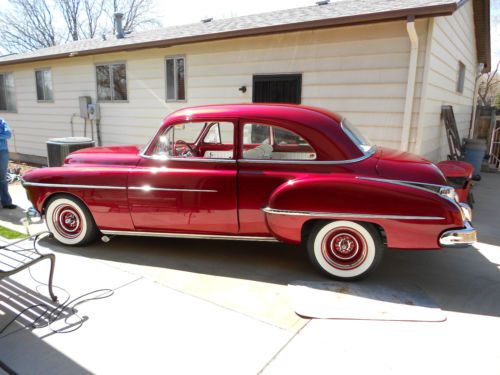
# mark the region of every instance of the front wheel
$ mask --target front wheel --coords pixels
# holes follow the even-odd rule
[[[56,196],[48,202],[46,210],[46,221],[49,230],[57,241],[65,245],[78,246],[84,245],[96,239],[98,232],[97,228],[91,215],[87,208],[77,199],[69,195],[67,196]]]
[[[314,227],[307,241],[307,249],[311,261],[318,269],[332,278],[340,280],[353,280],[363,278],[377,266],[382,257],[384,246],[380,233],[373,225],[366,223],[360,223],[349,221],[334,221],[328,223],[320,222]]]

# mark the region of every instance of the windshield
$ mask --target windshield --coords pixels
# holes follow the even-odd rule
[[[361,132],[345,118],[342,118],[341,126],[344,131],[349,137],[358,147],[362,152],[366,154],[372,150],[374,146],[367,137],[361,134]]]

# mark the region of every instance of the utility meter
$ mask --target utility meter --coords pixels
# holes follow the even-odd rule
[[[100,118],[100,108],[99,104],[90,104],[87,106],[88,110],[88,118],[91,120],[99,120]]]
[[[89,96],[81,96],[79,97],[80,117],[86,119],[90,118],[89,117],[88,112],[88,105],[92,104],[91,103],[91,97]]]

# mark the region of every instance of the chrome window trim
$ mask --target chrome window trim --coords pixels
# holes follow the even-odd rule
[[[145,185],[147,186],[129,186],[128,189],[131,190],[140,190],[145,192],[152,191],[163,191],[182,192],[206,192],[215,193],[219,192],[216,190],[200,189],[178,188],[158,188],[152,187]]]
[[[27,186],[48,187],[73,188],[86,189],[93,189],[116,190],[126,190],[127,188],[128,187],[120,186],[115,186],[93,185],[89,185],[67,184],[63,184],[43,183],[39,183],[22,181],[23,186]]]
[[[399,215],[371,214],[347,213],[320,212],[308,211],[296,211],[275,209],[267,207],[261,210],[266,213],[271,214],[294,216],[324,217],[333,218],[349,218],[372,219],[381,219],[404,220],[443,220],[446,219],[442,217],[428,216],[421,216]]]
[[[291,160],[269,159],[238,159],[237,162],[240,163],[246,163],[279,164],[286,164],[321,165],[337,165],[355,163],[366,159],[374,155],[376,151],[375,146],[371,151],[367,153],[360,157],[353,159],[333,161],[303,160]]]
[[[143,154],[145,153],[140,153],[139,156],[150,160],[164,161],[165,162],[171,161],[192,162],[218,163],[226,163],[235,164],[237,160],[233,159],[228,159],[206,158],[193,158],[189,157],[185,158],[173,157],[158,157],[147,155]],[[149,148],[149,146],[145,148]]]
[[[158,232],[124,231],[110,230],[101,230],[102,233],[106,235],[116,235],[135,236],[154,237],[177,238],[205,239],[226,240],[254,241],[273,242],[279,242],[276,238],[272,237],[258,237],[248,236],[226,235],[205,234],[185,233],[166,232],[162,233]]]

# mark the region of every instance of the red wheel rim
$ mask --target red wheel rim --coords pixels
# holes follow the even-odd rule
[[[79,213],[74,207],[70,205],[65,204],[57,206],[55,209],[52,216],[52,223],[54,224],[55,228],[60,235],[66,238],[71,239],[78,237],[82,231],[82,221],[81,217]]]
[[[363,235],[356,230],[348,227],[339,227],[331,230],[323,237],[321,245],[321,250],[324,258],[332,267],[343,270],[351,270],[357,268],[363,263],[367,256],[367,244]]]

